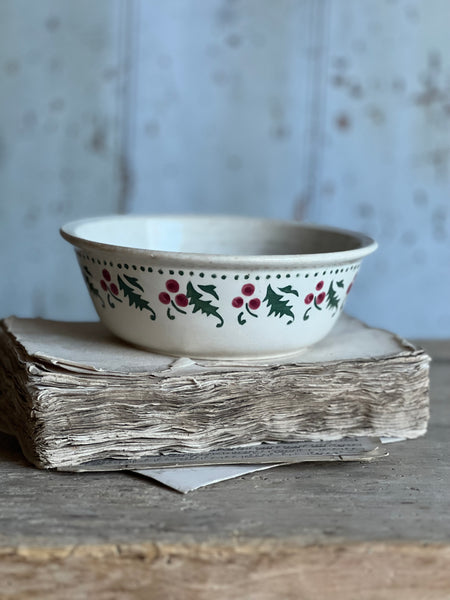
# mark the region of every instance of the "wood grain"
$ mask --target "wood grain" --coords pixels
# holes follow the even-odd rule
[[[2,598],[51,600],[66,597],[76,600],[94,596],[97,600],[111,599],[196,600],[243,598],[247,600],[303,599],[344,600],[444,600],[450,589],[450,550],[448,546],[374,543],[318,545],[307,546],[288,544],[264,544],[205,545],[153,545],[77,547],[63,551],[54,549],[30,549],[0,553],[0,578],[4,582]]]
[[[320,598],[324,600],[448,600],[450,593],[450,515],[449,406],[450,374],[447,344],[423,343],[434,356],[431,374],[432,405],[430,431],[422,438],[394,445],[389,458],[370,464],[311,464],[285,467],[223,483],[183,496],[135,475],[99,473],[76,474],[45,472],[31,467],[22,456],[16,441],[7,435],[0,435],[0,598],[18,600],[32,597],[50,600],[62,597],[108,599],[230,599]]]

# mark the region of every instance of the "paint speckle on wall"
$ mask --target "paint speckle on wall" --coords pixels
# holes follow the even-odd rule
[[[337,129],[338,129],[343,132],[345,132],[351,128],[352,124],[352,123],[351,119],[349,115],[345,113],[341,113],[335,116],[335,122]]]

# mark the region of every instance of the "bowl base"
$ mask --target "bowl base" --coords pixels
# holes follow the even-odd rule
[[[274,353],[262,353],[257,355],[243,354],[233,354],[211,353],[207,355],[199,353],[188,353],[162,352],[158,349],[132,342],[119,338],[123,342],[128,344],[133,347],[156,355],[172,357],[176,359],[186,358],[197,361],[212,362],[240,363],[249,362],[256,363],[264,361],[276,362],[277,359],[283,359],[283,364],[286,357],[302,356],[308,350],[309,346],[304,347],[289,351]]]

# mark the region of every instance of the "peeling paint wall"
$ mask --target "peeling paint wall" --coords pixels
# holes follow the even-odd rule
[[[450,3],[446,0],[273,0],[83,0],[1,1],[0,6],[0,225],[0,262],[3,278],[0,312],[60,318],[93,318],[93,312],[69,247],[59,239],[58,228],[62,222],[83,216],[111,212],[194,212],[250,214],[313,221],[365,231],[380,241],[380,250],[366,261],[349,300],[349,311],[366,320],[408,336],[450,336],[450,239],[449,235],[450,159]]]

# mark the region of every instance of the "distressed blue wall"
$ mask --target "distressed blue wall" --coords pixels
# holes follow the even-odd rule
[[[0,7],[0,218],[1,316],[12,314],[86,320],[95,317],[70,250],[58,236],[58,225],[70,219],[109,212],[179,212],[238,213],[300,219],[357,229],[370,234],[380,242],[380,251],[366,260],[348,305],[349,311],[373,324],[392,329],[406,336],[450,337],[450,242],[448,221],[450,189],[450,4],[445,0],[169,0],[39,0],[2,0]]]

